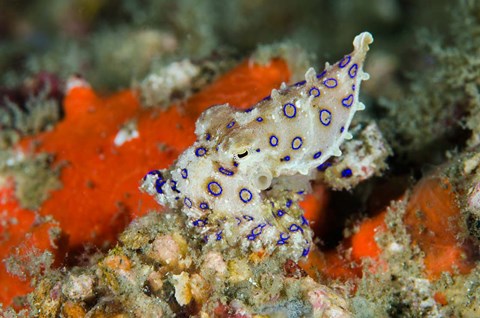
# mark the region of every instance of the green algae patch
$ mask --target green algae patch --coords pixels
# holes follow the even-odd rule
[[[36,209],[40,207],[43,202],[47,199],[50,192],[61,187],[60,176],[61,166],[52,167],[52,156],[44,153],[41,154],[28,156],[10,151],[0,153],[0,174],[4,176],[13,178],[15,182],[15,194],[20,203],[23,208],[32,209]]]

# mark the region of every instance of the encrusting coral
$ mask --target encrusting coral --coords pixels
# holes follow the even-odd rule
[[[468,225],[470,216],[468,210],[460,209],[462,205],[456,195],[464,193],[465,178],[472,175],[458,173],[472,155],[464,155],[463,160],[454,160],[437,169],[422,179],[409,191],[392,202],[388,208],[373,216],[356,223],[350,235],[343,240],[335,250],[320,253],[317,249],[313,249],[308,259],[298,264],[314,278],[318,274],[348,282],[355,281],[355,290],[352,294],[351,310],[356,314],[369,316],[403,316],[412,313],[430,316],[470,316],[477,310],[480,299],[478,292],[470,288],[478,284],[478,243],[474,243],[474,235],[469,234]],[[457,294],[469,295],[467,300]]]
[[[478,88],[480,70],[478,60],[478,49],[480,42],[478,37],[480,4],[478,1],[458,1],[452,4],[445,22],[440,23],[447,29],[434,31],[425,29],[417,30],[413,57],[418,56],[409,75],[408,87],[394,97],[387,99],[383,96],[379,101],[387,115],[379,120],[379,124],[400,160],[418,164],[426,161],[439,164],[445,160],[446,151],[455,147],[461,148],[466,144],[472,146],[478,144],[480,137],[478,131],[480,102]],[[465,128],[471,130],[472,134],[469,140],[464,140]]]

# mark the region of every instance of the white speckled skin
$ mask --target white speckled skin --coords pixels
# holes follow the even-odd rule
[[[365,108],[358,98],[361,81],[368,79],[368,74],[363,72],[363,63],[370,44],[374,41],[370,33],[364,32],[354,39],[354,51],[334,65],[326,65],[325,71],[318,75],[310,67],[305,76],[305,81],[273,91],[269,96],[247,111],[235,110],[227,104],[212,107],[203,113],[196,124],[197,141],[181,155],[173,166],[166,170],[150,172],[144,179],[141,188],[155,197],[159,203],[180,210],[188,216],[190,223],[209,244],[224,248],[239,247],[243,251],[253,251],[262,249],[269,253],[278,252],[295,260],[308,254],[312,234],[297,203],[309,189],[309,182],[315,168],[332,156],[340,156],[339,145],[347,138],[352,138],[347,129],[356,111]]]

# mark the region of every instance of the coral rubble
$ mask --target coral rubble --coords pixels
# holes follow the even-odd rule
[[[137,317],[156,316],[195,315],[199,317],[221,316],[222,312],[249,317],[253,314],[261,315],[280,314],[297,317],[307,315],[322,316],[349,317],[348,304],[341,289],[336,291],[313,280],[291,260],[282,260],[259,253],[228,258],[215,251],[204,252],[197,240],[192,239],[192,230],[184,226],[186,216],[176,213],[169,212],[162,214],[153,213],[138,219],[120,236],[120,245],[113,249],[93,266],[48,276],[39,282],[37,289],[29,296],[33,315],[48,316],[61,315],[71,317],[68,313],[75,307],[84,314],[93,315],[130,314]],[[47,307],[45,303],[54,289],[58,291],[58,296],[50,300]]]

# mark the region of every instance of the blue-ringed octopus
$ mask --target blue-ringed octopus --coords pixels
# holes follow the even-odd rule
[[[354,51],[333,65],[326,64],[325,70],[318,74],[311,68],[306,72],[304,80],[290,86],[284,85],[246,111],[236,109],[227,104],[213,106],[202,113],[196,124],[197,141],[182,153],[173,165],[167,169],[150,171],[143,179],[141,189],[154,196],[159,203],[186,215],[188,221],[186,226],[191,227],[197,238],[213,248],[226,249],[237,248],[243,253],[263,251],[269,254],[277,253],[296,260],[309,254],[312,232],[298,203],[310,189],[310,182],[314,177],[314,171],[330,157],[342,155],[339,147],[344,140],[352,137],[348,130],[355,112],[366,108],[359,100],[360,83],[370,77],[362,70],[365,58],[373,39],[370,33],[364,32],[354,38]]]

